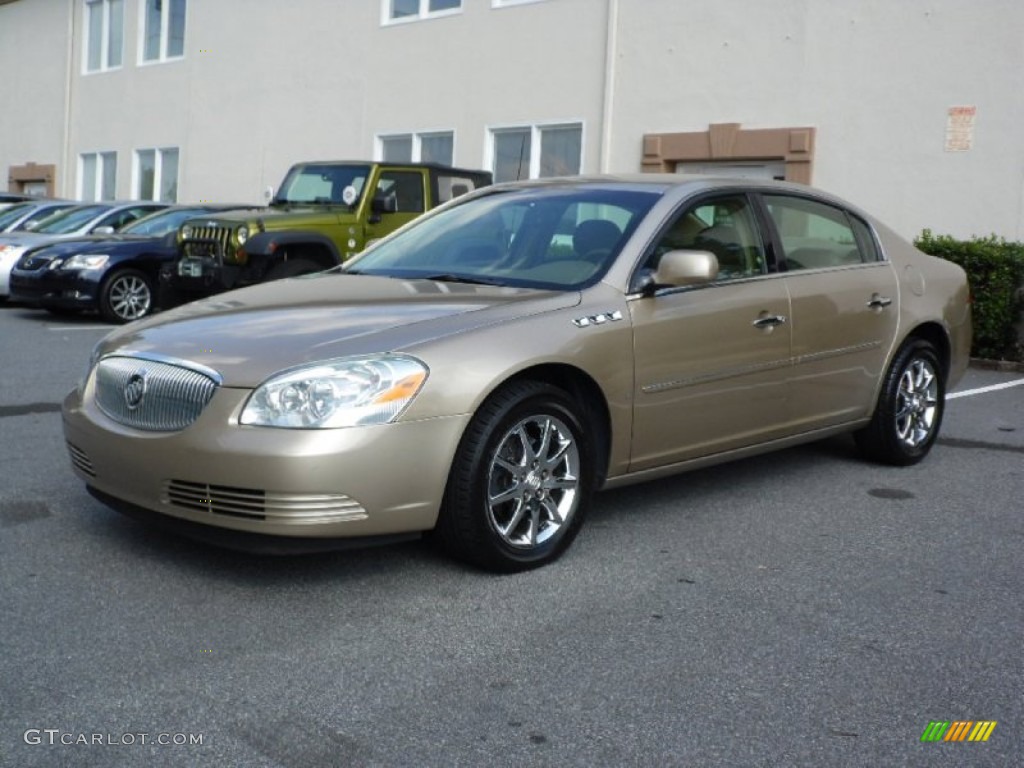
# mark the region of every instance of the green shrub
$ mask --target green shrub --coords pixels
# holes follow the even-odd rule
[[[952,261],[966,270],[974,302],[972,307],[974,336],[971,355],[975,357],[1008,360],[1024,360],[1024,353],[1016,326],[1024,309],[1024,243],[1011,242],[992,236],[960,240],[944,235],[936,236],[927,228],[915,242],[916,247],[925,252]]]

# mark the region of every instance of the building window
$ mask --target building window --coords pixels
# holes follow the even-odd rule
[[[123,0],[86,0],[86,38],[84,70],[88,72],[104,71],[121,66],[123,53]]]
[[[382,24],[389,24],[428,18],[461,12],[462,0],[382,0]]]
[[[79,179],[78,198],[87,202],[116,199],[116,188],[117,156],[116,152],[82,153],[79,162]]]
[[[143,10],[140,16],[142,25],[142,38],[141,49],[143,62],[156,62],[179,58],[184,55],[186,0],[141,0]]]
[[[495,182],[511,181],[521,179],[579,174],[582,164],[582,123],[540,125],[494,129],[489,134],[488,151]]]
[[[179,154],[177,148],[136,150],[135,157],[134,182],[135,197],[142,200],[152,200],[173,203],[177,201]]]
[[[451,165],[453,161],[454,133],[450,131],[386,135],[379,137],[378,157],[385,162],[426,162]]]

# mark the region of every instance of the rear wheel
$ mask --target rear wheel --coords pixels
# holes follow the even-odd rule
[[[885,378],[872,421],[867,427],[855,434],[855,438],[862,453],[871,460],[901,466],[916,464],[926,456],[938,436],[944,411],[945,381],[938,355],[933,344],[922,339],[910,339],[898,352]]]
[[[150,278],[142,272],[133,269],[119,270],[108,277],[102,288],[99,303],[100,312],[106,320],[116,323],[125,323],[142,318],[152,311],[154,302],[153,286]]]
[[[509,385],[490,397],[475,415],[461,441],[449,477],[436,534],[450,554],[489,570],[511,572],[537,567],[555,560],[571,544],[583,521],[594,486],[593,451],[574,403],[563,391],[545,383],[525,381]]]

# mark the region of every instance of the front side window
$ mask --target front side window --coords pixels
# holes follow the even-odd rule
[[[428,18],[435,16],[452,14],[461,11],[462,0],[382,0],[383,6],[383,23],[387,24],[406,21]]]
[[[98,72],[120,67],[122,63],[123,53],[123,0],[86,0],[85,9],[85,24],[86,36],[84,72]]]
[[[144,9],[141,15],[142,33],[142,62],[162,61],[183,57],[184,51],[186,0],[141,0]]]
[[[753,277],[766,272],[765,252],[750,202],[745,195],[730,195],[704,200],[686,208],[670,225],[658,241],[646,266],[653,269],[662,255],[670,250],[686,250],[707,251],[715,255],[719,266],[717,281]]]
[[[396,205],[395,212],[400,213],[419,213],[424,211],[424,176],[421,172],[403,171],[384,171],[380,174],[376,193],[378,197],[394,197]]]
[[[836,267],[862,263],[864,259],[850,219],[845,211],[827,204],[805,198],[779,195],[765,195],[764,200],[782,244],[787,270],[800,270]]]
[[[450,131],[386,135],[378,137],[379,147],[378,158],[386,162],[396,163],[411,162],[426,162],[451,165],[453,160],[454,133]]]
[[[491,167],[496,182],[511,181],[522,179],[578,175],[582,166],[582,125],[578,123],[545,125],[493,129],[490,134]]]
[[[135,154],[135,196],[140,199],[174,203],[177,199],[179,155],[178,148],[138,149]]]
[[[85,153],[80,156],[80,165],[78,197],[84,201],[112,200],[116,198],[116,180],[117,158],[116,152],[100,152],[98,153]]]

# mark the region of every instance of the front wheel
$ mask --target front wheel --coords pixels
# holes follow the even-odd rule
[[[869,425],[855,434],[855,439],[862,453],[871,460],[899,466],[912,465],[922,460],[930,450],[938,435],[944,411],[945,383],[941,365],[934,346],[924,339],[913,339],[905,343],[896,356],[885,378],[873,418]]]
[[[99,307],[102,316],[108,321],[121,324],[139,319],[152,312],[154,301],[154,293],[151,279],[145,273],[132,269],[116,271],[105,282],[100,294]]]
[[[461,441],[449,477],[436,533],[450,554],[489,570],[510,573],[539,566],[555,560],[571,544],[583,521],[594,486],[593,451],[574,402],[561,390],[541,382],[522,381],[508,386],[491,396],[478,410]]]

